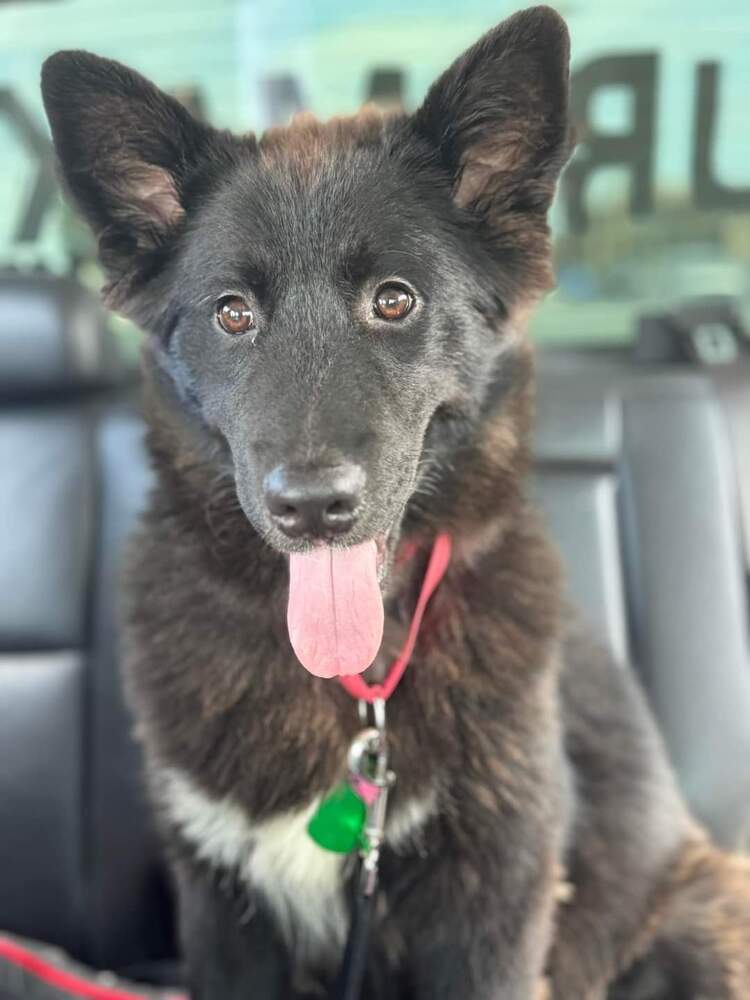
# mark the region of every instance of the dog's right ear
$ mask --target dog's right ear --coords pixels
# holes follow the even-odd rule
[[[163,265],[165,253],[185,214],[189,188],[205,159],[228,146],[228,138],[194,119],[183,106],[132,70],[116,62],[81,51],[62,51],[47,59],[42,70],[42,94],[65,187],[98,239],[99,257],[109,280],[105,293],[109,305],[127,313],[133,311],[133,299]]]

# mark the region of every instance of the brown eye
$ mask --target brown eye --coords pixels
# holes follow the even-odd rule
[[[413,295],[402,286],[394,284],[389,284],[381,287],[376,294],[374,301],[374,308],[377,315],[384,320],[392,321],[404,318],[411,310],[415,301]]]
[[[246,301],[238,296],[227,296],[219,300],[217,307],[217,318],[220,325],[227,333],[235,335],[246,333],[255,326],[255,318],[253,312]]]

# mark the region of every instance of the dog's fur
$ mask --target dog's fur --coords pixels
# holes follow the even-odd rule
[[[279,461],[323,468],[354,456],[368,474],[361,514],[346,544],[385,536],[386,631],[381,654],[367,676],[378,676],[400,645],[435,532],[452,533],[455,558],[430,607],[410,669],[388,708],[392,763],[399,779],[392,798],[367,996],[424,1000],[571,1000],[746,999],[750,994],[750,882],[740,863],[714,850],[683,808],[651,718],[630,675],[575,631],[561,605],[559,562],[524,495],[532,405],[532,352],[523,330],[529,309],[551,283],[546,214],[571,144],[568,110],[568,39],[564,22],[548,7],[516,14],[485,36],[436,82],[417,114],[383,117],[374,110],[323,125],[307,117],[257,138],[212,131],[133,71],[83,52],[58,53],[44,65],[43,94],[67,190],[98,237],[108,302],[144,327],[145,395],[156,484],[132,550],[127,583],[127,682],[178,884],[182,927],[193,1000],[316,996],[330,984],[346,933],[352,864],[317,849],[303,831],[312,807],[343,777],[346,748],[358,727],[353,703],[336,683],[308,676],[292,654],[284,622],[289,556],[309,543],[287,539],[266,515],[260,483]],[[380,281],[395,277],[413,287],[418,304],[404,320],[388,325],[368,306]],[[253,337],[231,337],[216,327],[215,303],[227,291],[244,295],[259,318]],[[393,558],[405,541],[418,552],[412,560]]]

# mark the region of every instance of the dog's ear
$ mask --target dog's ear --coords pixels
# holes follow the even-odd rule
[[[522,11],[505,20],[466,51],[432,86],[421,109],[416,114],[413,122],[419,133],[437,148],[442,163],[452,178],[455,201],[463,208],[478,210],[490,216],[508,211],[546,212],[553,196],[557,177],[572,148],[572,132],[568,115],[569,73],[569,37],[565,22],[552,8],[541,6]]]
[[[116,62],[81,51],[58,52],[45,61],[42,71],[42,94],[65,187],[98,239],[99,256],[109,281],[106,291],[109,304],[126,312],[138,288],[160,268],[166,250],[186,211],[186,193],[202,161],[208,156],[212,146],[226,138],[194,119],[182,105],[133,71]]]

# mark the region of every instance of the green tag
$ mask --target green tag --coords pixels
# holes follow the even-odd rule
[[[307,826],[308,832],[312,839],[322,848],[337,853],[349,853],[362,845],[363,833],[366,821],[367,807],[348,783],[343,783],[323,800]]]

